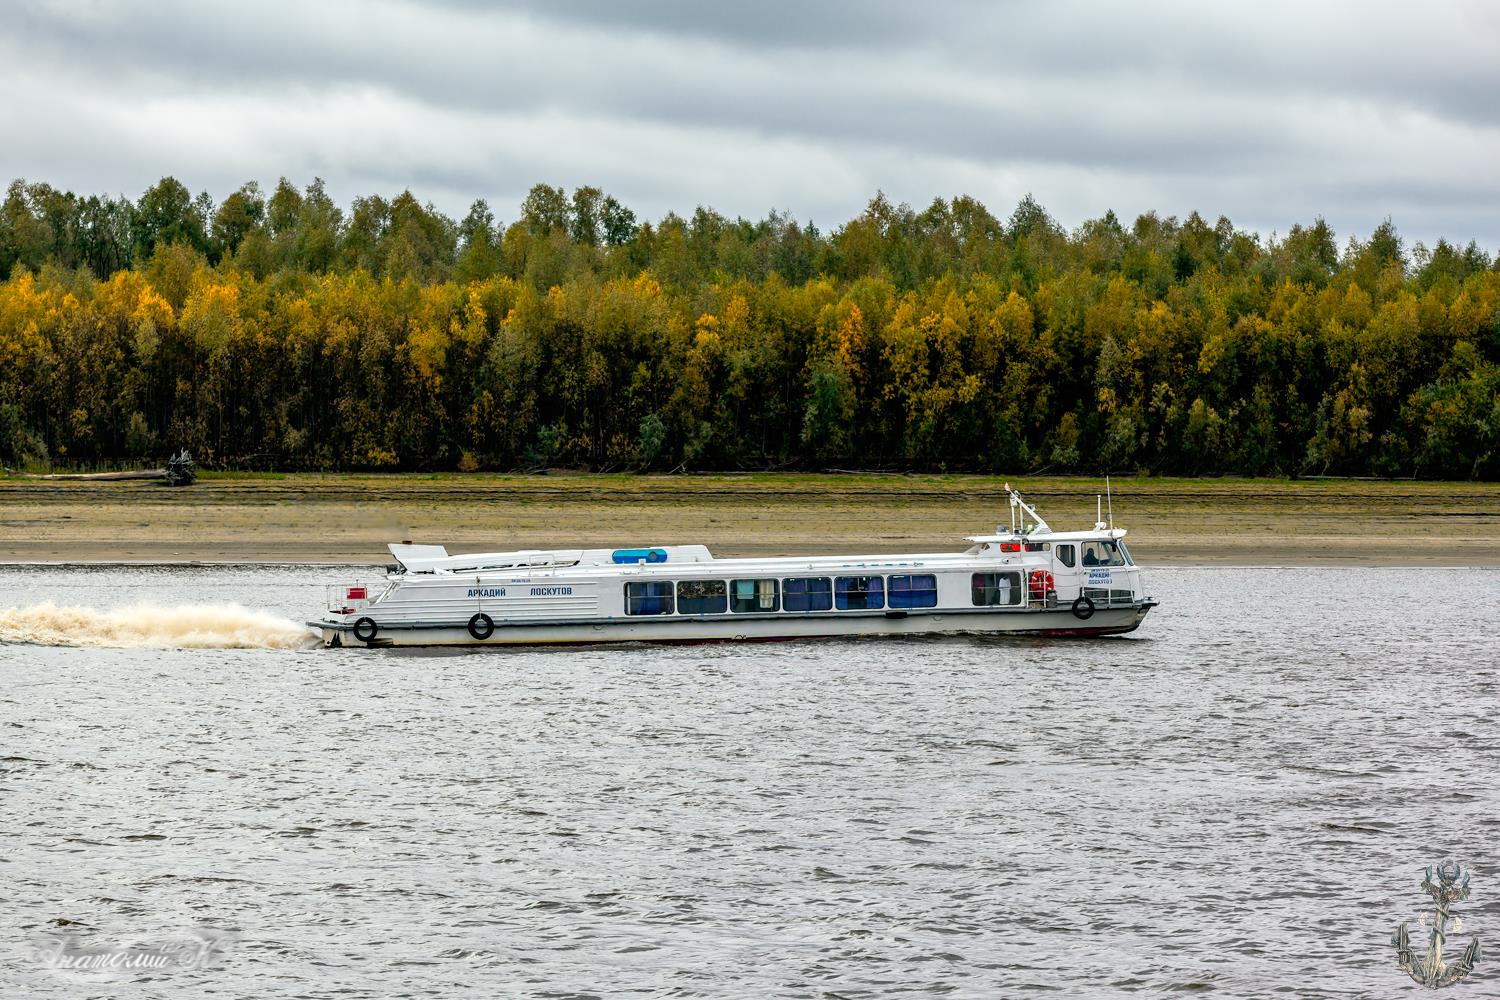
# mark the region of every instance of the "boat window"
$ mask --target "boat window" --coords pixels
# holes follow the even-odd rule
[[[1019,605],[1024,597],[1021,585],[1021,575],[1016,572],[998,572],[994,573],[973,573],[971,584],[973,606],[1004,606]]]
[[[883,578],[879,576],[870,577],[843,577],[835,579],[835,605],[838,610],[852,610],[879,609],[884,607],[884,595]]]
[[[1122,539],[1117,544],[1120,551],[1123,555],[1126,565],[1133,566],[1135,565],[1133,558]]]
[[[1056,558],[1061,565],[1071,568],[1075,566],[1076,556],[1075,547],[1070,544],[1060,544],[1055,547]]]
[[[932,575],[893,575],[888,578],[888,604],[890,608],[916,608],[935,607],[937,602],[936,578]]]
[[[1051,543],[1047,542],[1033,542],[1029,541],[1025,543],[1025,551],[1029,552],[1048,551]]]
[[[792,578],[783,580],[784,610],[790,612],[825,611],[832,609],[831,578]]]
[[[627,615],[664,615],[673,613],[673,584],[669,581],[633,582],[625,584],[625,608]]]
[[[677,585],[677,609],[679,614],[723,614],[727,609],[727,588],[723,580],[707,580],[705,581],[680,581]]]
[[[1102,541],[1086,541],[1082,543],[1082,566],[1089,567],[1125,566],[1126,562],[1117,543],[1111,539]]]
[[[731,587],[731,610],[736,613],[767,612],[776,612],[779,608],[778,594],[779,590],[778,581],[774,579],[759,579],[755,580],[733,580]]]

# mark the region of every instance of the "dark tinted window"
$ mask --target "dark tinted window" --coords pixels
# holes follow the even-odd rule
[[[884,605],[884,595],[883,578],[879,576],[870,577],[841,577],[835,579],[835,607],[839,610],[881,609]]]
[[[792,612],[823,611],[831,610],[832,606],[831,578],[792,578],[783,580],[783,606],[785,611]]]
[[[669,581],[651,582],[635,582],[625,584],[625,607],[627,615],[664,615],[673,613],[673,584]]]
[[[727,588],[723,580],[712,580],[708,581],[682,581],[677,584],[678,614],[720,614],[725,612],[727,607]]]
[[[1020,574],[1015,572],[973,573],[971,584],[972,602],[975,606],[1006,606],[1020,604],[1023,598]]]
[[[1060,564],[1067,567],[1071,567],[1075,566],[1076,555],[1074,546],[1070,544],[1058,544],[1055,550],[1057,559]]]
[[[932,575],[893,575],[888,578],[888,604],[890,608],[918,608],[935,607],[937,603],[936,578]]]
[[[774,579],[757,579],[753,580],[733,580],[731,586],[731,611],[738,613],[765,612],[775,612],[779,610],[778,594],[779,590],[778,581]]]
[[[1082,543],[1082,566],[1087,567],[1097,567],[1122,566],[1126,565],[1124,557],[1116,543],[1112,539],[1102,541],[1087,541]]]

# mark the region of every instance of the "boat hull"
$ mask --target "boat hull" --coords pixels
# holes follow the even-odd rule
[[[681,618],[496,624],[492,635],[482,640],[472,637],[465,623],[413,623],[378,627],[375,636],[366,642],[354,636],[354,622],[317,621],[308,624],[319,630],[326,645],[379,647],[436,646],[539,646],[611,644],[634,642],[659,643],[748,642],[860,636],[923,636],[953,634],[1087,637],[1126,634],[1138,628],[1155,601],[1143,601],[1128,606],[1100,608],[1087,619],[1080,619],[1067,608],[1029,608],[994,612],[941,610],[929,612],[787,616],[768,618]]]

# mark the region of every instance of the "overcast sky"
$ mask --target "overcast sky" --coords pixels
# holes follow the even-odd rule
[[[1447,238],[1500,250],[1500,3],[1480,2],[1064,3],[765,0],[732,4],[701,0],[511,0],[262,0],[221,5],[200,0],[0,0],[0,175],[133,198],[166,173],[219,199],[252,178],[269,189],[283,174],[301,186],[320,175],[341,205],[358,194],[412,192],[458,218],[480,196],[507,222],[532,183],[597,184],[649,219],[706,205],[756,219],[776,207],[828,230],[857,214],[876,190],[920,208],[936,196],[975,195],[1003,219],[1029,191],[1068,228],[1113,208],[1127,222],[1140,213],[1227,215],[1237,226],[1267,235],[1323,214],[1344,239],[1391,217],[1408,241]]]

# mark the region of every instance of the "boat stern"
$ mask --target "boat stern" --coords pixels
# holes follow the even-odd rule
[[[356,637],[362,620],[369,620],[369,608],[378,601],[377,589],[366,581],[329,585],[325,592],[325,611],[321,618],[305,623],[321,634],[325,646],[335,647],[351,644],[351,637]]]

